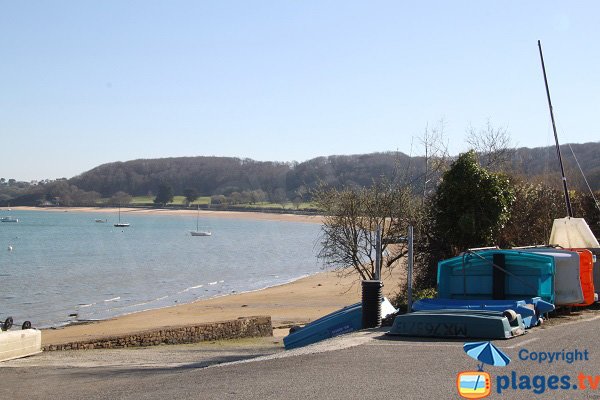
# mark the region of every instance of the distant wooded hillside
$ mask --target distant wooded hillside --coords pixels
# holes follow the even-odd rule
[[[589,184],[594,191],[600,190],[600,142],[591,142],[582,144],[570,144],[561,145],[561,152],[566,175],[570,188],[588,191],[586,184],[577,164],[578,162]],[[548,179],[561,185],[560,172],[555,146],[551,147],[527,148],[521,148],[517,149],[514,155],[512,165],[512,171],[526,177],[530,180],[539,180]]]
[[[418,163],[424,163],[417,158],[412,159],[401,153],[376,153],[361,155],[319,157],[302,163],[280,162],[264,162],[246,159],[223,157],[191,157],[156,159],[145,159],[113,163],[102,165],[69,180],[69,183],[83,190],[99,192],[103,196],[109,196],[120,190],[135,196],[156,193],[157,187],[162,183],[170,184],[174,193],[181,194],[187,188],[196,189],[200,195],[213,195],[256,190],[261,190],[271,195],[276,189],[283,189],[290,195],[295,192],[301,192],[315,186],[320,182],[338,186],[348,185],[369,186],[374,178],[384,175],[389,177],[394,176],[395,171],[407,171],[413,162],[414,166],[412,173],[417,175]]]
[[[358,155],[337,155],[315,158],[301,163],[293,162],[266,162],[229,157],[190,157],[151,159],[143,159],[105,164],[67,180],[44,181],[37,184],[0,179],[0,205],[13,204],[33,205],[46,203],[79,204],[96,204],[100,198],[113,198],[113,202],[122,202],[123,196],[156,196],[159,187],[167,185],[174,195],[183,195],[191,190],[201,196],[213,196],[212,202],[221,202],[216,196],[228,196],[230,204],[250,202],[270,201],[281,204],[287,200],[297,202],[310,200],[309,191],[321,183],[337,187],[352,186],[369,186],[382,176],[406,184],[413,185],[415,192],[431,191],[435,188],[437,176],[428,175],[428,183],[424,185],[425,161],[424,157],[411,157],[399,152],[388,152]],[[505,171],[529,181],[539,181],[551,186],[562,187],[555,147],[519,148],[514,151]],[[577,161],[584,172],[589,184],[594,191],[600,190],[600,141],[582,144],[562,145],[561,149],[570,188],[587,192],[587,186],[579,170]],[[429,160],[428,167],[430,172],[435,160]]]
[[[202,195],[228,194],[259,189],[271,194],[278,188],[283,189],[289,194],[316,186],[320,182],[340,187],[345,185],[369,186],[373,180],[383,175],[407,182],[416,182],[424,175],[425,162],[423,157],[411,157],[399,152],[320,157],[300,163],[286,162],[266,162],[226,157],[190,157],[155,159],[143,159],[102,165],[69,180],[69,183],[83,190],[99,192],[103,196],[109,196],[121,190],[134,196],[155,193],[160,183],[168,183],[176,194],[181,194],[187,188],[194,188]],[[555,181],[560,186],[559,168],[554,147],[520,148],[515,151],[510,172],[534,180]],[[600,190],[600,142],[570,145],[593,190]],[[561,150],[567,176],[571,187],[585,190],[585,184],[569,145],[562,145]]]

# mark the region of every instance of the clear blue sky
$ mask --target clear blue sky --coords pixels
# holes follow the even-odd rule
[[[579,143],[600,140],[597,118],[600,113],[600,1],[512,1],[147,1],[0,1],[0,177],[23,180],[71,177],[104,163],[142,158],[208,155],[247,157],[259,160],[302,161],[322,155],[398,150],[415,155],[422,151],[412,140],[443,117],[452,154],[466,150],[465,131],[469,126],[480,127],[489,119],[494,126],[507,128],[516,145],[533,147],[553,144],[536,40],[541,39],[561,142]]]

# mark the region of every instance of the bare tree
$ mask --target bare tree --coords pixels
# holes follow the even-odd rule
[[[111,196],[110,201],[109,199],[110,204],[117,205],[122,205],[131,203],[132,199],[132,198],[129,194],[122,191],[118,191]]]
[[[288,200],[286,192],[283,188],[277,188],[273,193],[271,196],[271,200],[273,203],[277,203],[281,205],[284,210],[286,205],[288,201]]]
[[[449,159],[448,146],[448,140],[445,135],[444,131],[445,125],[445,121],[441,118],[437,124],[431,128],[427,125],[422,136],[418,138],[423,147],[424,155],[423,191],[423,200],[428,196],[428,187],[435,187],[435,184],[429,185],[430,182],[440,175],[441,172],[447,168]]]
[[[510,136],[506,127],[494,127],[488,118],[488,120],[485,126],[477,129],[471,126],[467,130],[467,134],[466,141],[470,146],[478,154],[480,165],[485,168],[491,170],[500,170],[510,162],[515,152]]]
[[[356,273],[363,279],[374,279],[376,267],[376,232],[378,225],[382,231],[382,271],[391,270],[400,258],[406,254],[405,244],[389,244],[396,238],[406,235],[407,229],[414,215],[414,202],[410,189],[391,184],[386,178],[368,188],[346,188],[341,190],[321,187],[313,192],[313,201],[324,214],[320,243],[321,247],[318,256],[326,267],[332,268],[341,275]]]

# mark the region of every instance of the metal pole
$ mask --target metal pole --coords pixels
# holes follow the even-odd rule
[[[567,182],[564,171],[557,133],[553,111],[547,79],[542,50],[541,43],[538,39],[538,44],[543,73],[547,97],[551,118],[554,135],[555,139],[556,149],[560,166],[562,178],[564,192],[568,216],[569,217],[573,217],[570,199],[568,191]]]
[[[407,282],[408,280],[407,287],[407,295],[408,299],[407,302],[408,312],[412,312],[412,280],[414,260],[413,255],[413,226],[409,224],[408,231],[408,261]]]
[[[381,232],[381,228],[379,224],[377,224],[376,231],[376,247],[375,274],[374,279],[376,280],[380,280],[381,278],[381,263],[382,253]]]

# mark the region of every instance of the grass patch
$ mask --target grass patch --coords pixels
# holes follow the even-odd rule
[[[155,196],[134,196],[130,204],[135,205],[150,205],[154,203]],[[202,196],[195,200],[191,205],[206,205],[210,203],[210,196]],[[167,204],[182,205],[187,205],[186,200],[184,196],[174,196],[173,201]]]
[[[315,204],[311,202],[304,202],[299,204],[298,208],[291,202],[287,202],[283,207],[281,203],[264,202],[249,204],[250,203],[230,205],[224,205],[235,208],[262,208],[266,209],[301,210],[315,210]],[[145,195],[147,196],[134,196],[129,204],[133,206],[150,206],[154,205],[155,196]],[[190,206],[192,208],[198,205],[203,206],[210,205],[211,200],[211,196],[202,196],[195,200]],[[184,206],[188,204],[184,196],[174,196],[173,201],[167,204],[170,205]],[[108,198],[104,198],[98,201],[98,204],[106,204],[111,200]],[[219,207],[217,204],[215,208]]]
[[[232,205],[233,207],[246,208],[262,208],[277,209],[296,210],[295,206],[291,201],[283,205],[279,203],[263,202],[258,203],[250,204],[242,204]],[[314,209],[315,207],[313,203],[306,202],[299,205],[298,210],[309,209]]]

